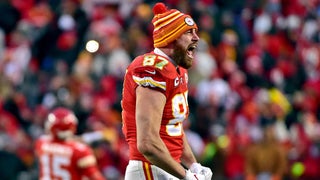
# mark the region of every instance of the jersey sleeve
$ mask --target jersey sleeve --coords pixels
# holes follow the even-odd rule
[[[142,66],[144,67],[139,67],[134,69],[133,74],[133,80],[140,86],[146,87],[149,88],[163,92],[166,91],[166,79],[158,69],[151,66]]]
[[[77,145],[77,150],[75,153],[75,162],[78,168],[82,173],[84,176],[89,177],[91,176],[99,171],[97,165],[96,159],[90,147],[86,145],[82,144],[81,145]]]
[[[40,145],[41,141],[38,139],[37,139],[34,144],[34,148],[35,152],[34,150],[36,156],[38,157],[40,153]]]
[[[45,140],[46,138],[46,136],[42,136],[40,137],[36,140],[34,144],[35,153],[38,157],[40,155],[41,151],[41,146]]]

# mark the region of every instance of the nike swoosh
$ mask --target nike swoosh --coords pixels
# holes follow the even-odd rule
[[[156,73],[155,69],[154,71],[144,70],[147,72],[151,74],[156,74]]]

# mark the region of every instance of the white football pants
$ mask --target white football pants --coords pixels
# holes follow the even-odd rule
[[[125,177],[125,179],[123,180],[180,180],[165,171],[154,165],[150,165],[150,164],[145,162],[134,160],[130,160],[126,168]]]

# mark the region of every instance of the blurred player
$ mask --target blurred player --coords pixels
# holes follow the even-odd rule
[[[154,17],[152,21],[154,27],[153,36],[155,49],[151,52],[137,57],[127,69],[124,81],[122,105],[123,129],[126,139],[129,145],[130,155],[130,160],[126,170],[125,180],[165,180],[169,179],[174,180],[178,179],[193,180],[211,180],[212,173],[209,168],[201,166],[197,161],[188,143],[183,129],[182,122],[188,118],[189,111],[187,99],[188,94],[188,78],[187,69],[191,67],[194,57],[194,51],[197,46],[199,38],[197,34],[197,26],[191,17],[175,9],[170,10],[162,3],[158,3],[153,7]]]
[[[60,107],[53,110],[48,116],[45,127],[49,134],[41,136],[36,142],[35,147],[36,155],[39,161],[39,180],[80,180],[84,179],[95,180],[103,180],[105,179],[100,172],[97,166],[96,159],[90,147],[87,145],[73,138],[77,125],[77,119],[73,112],[65,108]]]

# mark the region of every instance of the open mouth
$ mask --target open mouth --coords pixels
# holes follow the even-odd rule
[[[195,50],[197,47],[197,45],[195,44],[190,45],[187,49],[187,56],[188,56],[193,59],[194,58],[194,54]]]

